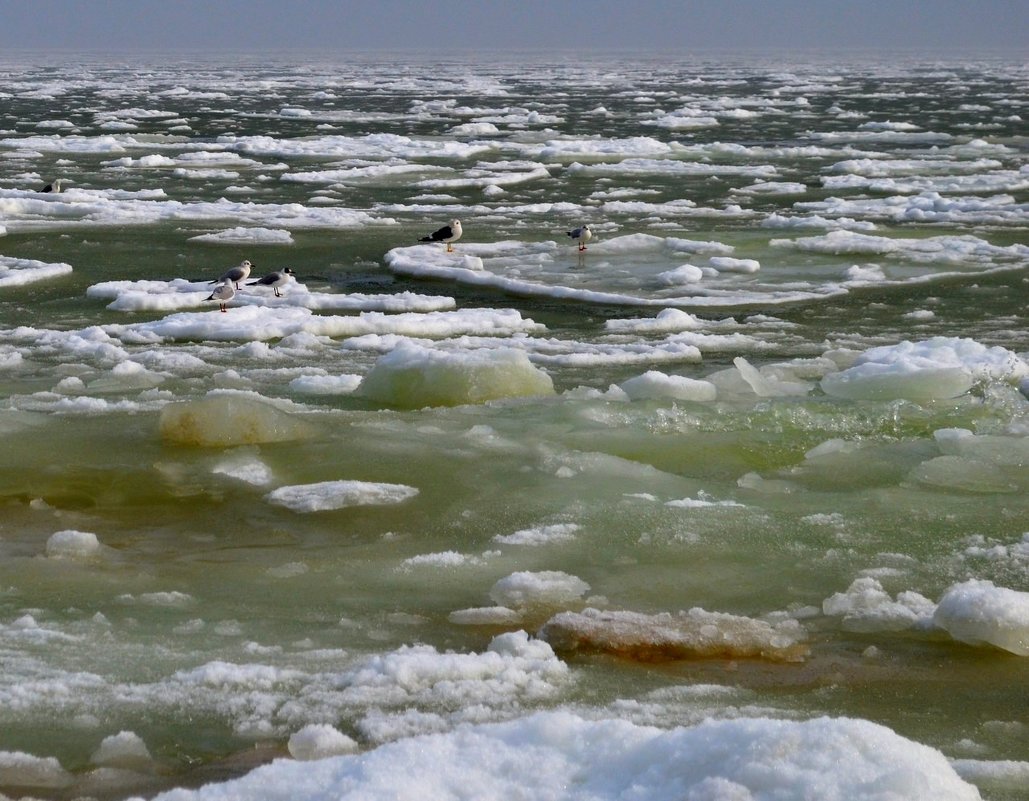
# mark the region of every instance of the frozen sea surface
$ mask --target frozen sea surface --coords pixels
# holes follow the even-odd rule
[[[415,793],[436,798],[841,798],[1025,799],[1029,778],[1029,327],[1028,74],[1024,62],[999,58],[640,57],[479,58],[440,55],[375,59],[100,60],[92,56],[0,61],[0,796],[12,798],[385,798]],[[253,266],[222,312],[211,294],[220,275],[247,259]],[[457,218],[464,231],[452,248],[419,239]],[[288,266],[293,273],[277,290],[256,281]],[[588,223],[594,234],[582,252],[567,232]]]

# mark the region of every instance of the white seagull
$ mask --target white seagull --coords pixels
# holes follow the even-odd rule
[[[253,282],[249,282],[247,286],[254,286],[259,285],[272,287],[276,297],[282,297],[278,288],[287,284],[291,279],[293,272],[291,268],[287,267],[281,270],[272,272]]]
[[[62,179],[57,179],[47,184],[41,189],[39,191],[43,193],[50,193],[48,192],[60,193],[61,189]]]
[[[567,235],[573,239],[578,241],[578,249],[580,252],[586,250],[586,244],[592,237],[592,231],[589,225],[586,224],[567,232]]]
[[[231,268],[218,278],[208,283],[215,283],[229,281],[235,284],[235,289],[239,289],[239,282],[244,280],[249,277],[253,264],[248,260],[244,260],[236,267]]]
[[[441,227],[427,236],[421,238],[419,241],[424,242],[444,242],[447,246],[447,252],[453,252],[452,243],[461,238],[462,234],[462,229],[461,222],[455,219],[451,221],[449,225]]]
[[[232,300],[235,294],[235,290],[231,281],[225,278],[220,285],[216,287],[210,296],[205,300],[218,300],[220,304],[220,312],[227,312],[226,305],[228,301]]]

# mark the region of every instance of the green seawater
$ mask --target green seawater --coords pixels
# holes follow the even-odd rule
[[[0,410],[0,750],[57,758],[74,779],[67,787],[0,785],[6,796],[118,798],[235,775],[285,752],[288,736],[308,722],[331,723],[370,749],[385,739],[560,706],[664,726],[687,725],[711,716],[848,716],[870,719],[956,759],[1029,761],[1029,660],[994,646],[962,644],[940,629],[853,623],[823,612],[823,602],[862,577],[874,578],[891,598],[910,591],[937,603],[950,586],[973,578],[1029,593],[1029,466],[1019,457],[969,458],[954,471],[937,472],[941,429],[965,429],[1018,452],[1029,435],[1029,403],[1015,381],[980,381],[958,398],[844,400],[818,389],[823,354],[941,337],[964,338],[1029,359],[1026,257],[999,257],[978,275],[974,261],[940,264],[858,253],[804,253],[770,245],[771,239],[821,235],[825,230],[762,228],[761,219],[829,198],[896,196],[873,188],[829,191],[819,180],[861,147],[874,159],[938,159],[942,150],[979,138],[1007,149],[981,173],[1025,169],[1025,68],[1000,61],[930,62],[589,58],[549,62],[466,59],[164,63],[67,57],[47,69],[0,63],[1,256],[73,265],[70,275],[0,289],[0,357]],[[246,341],[119,341],[131,359],[162,353],[147,386],[113,370],[122,356],[52,344],[47,334],[157,321],[170,311],[113,311],[86,289],[106,281],[206,279],[244,257],[255,261],[255,275],[288,264],[312,292],[451,296],[457,309],[515,309],[583,358],[537,362],[554,383],[554,395],[412,410],[349,393],[311,395],[289,388],[297,375],[366,375],[383,352],[329,337],[311,346],[251,348]],[[701,360],[609,362],[587,357],[609,344],[653,345],[662,335],[612,332],[606,321],[655,316],[659,309],[527,295],[392,273],[384,255],[460,215],[469,243],[557,240],[575,277],[573,246],[560,237],[587,212],[601,229],[586,258],[610,261],[623,287],[647,287],[631,254],[600,255],[604,239],[635,233],[724,243],[736,256],[813,281],[868,262],[931,279],[863,287],[819,300],[686,308],[709,321],[732,319],[741,338],[701,348]],[[799,662],[722,658],[647,661],[589,652],[563,655],[572,678],[551,694],[483,687],[448,695],[444,669],[433,691],[380,698],[345,694],[341,673],[409,646],[481,654],[497,634],[522,627],[534,634],[557,607],[510,625],[456,625],[453,612],[494,605],[494,583],[518,571],[562,571],[590,585],[575,604],[655,615],[698,608],[754,618],[796,617],[807,632],[808,657]],[[402,136],[418,141],[508,140],[527,146],[572,137],[772,148],[814,145],[809,132],[854,131],[861,122],[889,120],[950,137],[946,141],[816,140],[832,154],[696,156],[701,163],[775,164],[778,180],[805,183],[804,194],[738,194],[754,176],[574,171],[566,160],[499,148],[463,160],[413,153],[393,158],[469,177],[532,160],[549,166],[550,178],[508,186],[500,199],[484,195],[480,184],[429,190],[400,173],[378,180],[309,184],[280,180],[280,173],[331,169],[348,156],[244,155],[261,163],[234,177],[192,177],[171,167],[116,166],[117,158],[220,149],[231,137]],[[296,205],[298,218],[324,204],[368,212],[377,223],[334,228],[307,222],[290,227],[293,244],[210,245],[189,238],[252,222],[169,215],[137,220],[17,210],[10,195],[60,175],[90,191],[163,189],[155,204],[234,201]],[[272,400],[300,432],[281,441],[204,446],[162,437],[162,408],[203,399],[216,389]],[[608,388],[652,369],[700,380],[732,368],[739,355],[756,367],[790,365],[788,379],[811,381],[805,395],[722,394],[713,402],[618,399]],[[1009,195],[1006,218],[889,219],[868,214],[869,235],[910,239],[975,236],[1001,249],[1026,245],[1029,192],[1019,185],[975,196]],[[419,494],[402,503],[303,513],[267,502],[273,488],[340,480],[409,485]],[[162,109],[185,121],[183,130],[137,112],[134,145],[118,151],[16,145],[27,135],[95,142],[124,132],[103,126],[102,110]],[[104,777],[90,760],[103,738],[124,730],[140,735],[155,761],[143,772]],[[719,125],[674,130],[645,123],[695,100],[746,110],[785,97],[779,112],[719,117]],[[741,203],[752,215],[603,210],[593,193],[618,190],[655,204],[684,199],[720,212]],[[47,557],[47,540],[65,529],[96,534],[102,548],[83,559]],[[447,133],[457,123],[500,116],[497,109],[531,114],[490,136]],[[575,524],[574,535],[537,546],[504,544],[496,539],[534,528]],[[985,799],[1025,798],[1024,787],[982,784]],[[258,464],[272,477],[264,484],[239,480],[238,466]],[[719,685],[726,693],[668,694],[688,685]],[[62,405],[60,397],[97,398],[97,407]],[[311,117],[281,115],[282,108],[308,108]],[[809,453],[830,440],[850,447]],[[427,112],[421,101],[454,102]],[[356,155],[352,166],[387,159]],[[74,127],[38,128],[55,118]],[[692,261],[679,253],[663,269]],[[559,118],[534,124],[531,112]]]

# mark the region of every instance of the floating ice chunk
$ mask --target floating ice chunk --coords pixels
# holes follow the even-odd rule
[[[981,788],[988,788],[992,790],[1009,790],[1014,798],[1029,785],[1029,762],[1023,761],[1003,760],[953,759],[950,764],[961,778],[971,782]]]
[[[631,400],[654,399],[671,399],[698,402],[709,402],[715,400],[717,393],[715,385],[708,381],[693,379],[684,376],[670,375],[654,370],[629,379],[618,386]]]
[[[913,481],[939,488],[975,493],[1016,493],[1020,487],[1020,477],[1005,469],[1000,465],[986,461],[949,455],[944,455],[924,461],[910,471],[908,478]]]
[[[995,586],[992,582],[973,579],[950,587],[943,595],[933,617],[934,624],[947,631],[954,639],[973,645],[990,644],[1020,656],[1029,656],[1029,593]]]
[[[710,266],[716,269],[720,272],[728,272],[749,274],[758,272],[760,269],[760,264],[757,260],[749,259],[742,259],[724,256],[717,256],[715,257],[710,257],[708,261]]]
[[[151,755],[144,741],[136,733],[129,731],[121,731],[120,733],[106,737],[102,741],[98,749],[91,755],[91,762],[96,765],[129,769],[138,769],[142,767],[148,767],[152,761]]]
[[[1029,364],[1011,351],[999,346],[987,347],[971,339],[937,337],[920,342],[905,341],[896,345],[873,348],[859,355],[850,368],[824,376],[821,382],[822,390],[833,396],[852,399],[884,399],[903,398],[916,401],[958,397],[968,391],[976,381],[1016,381],[1029,374]]]
[[[397,740],[368,753],[302,763],[282,759],[225,784],[210,784],[195,790],[180,789],[156,796],[156,801],[315,801],[328,798],[533,798],[560,801],[635,799],[688,799],[692,801],[754,801],[761,799],[845,799],[849,801],[979,801],[978,789],[962,780],[939,751],[899,736],[886,727],[864,720],[825,717],[803,721],[750,718],[706,721],[696,726],[664,730],[623,720],[587,720],[569,711],[541,712],[512,721],[464,727],[458,731]]]
[[[340,509],[354,506],[389,505],[401,503],[417,495],[419,491],[417,488],[399,484],[377,483],[349,480],[342,480],[281,487],[267,494],[264,498],[271,503],[282,506],[301,513]]]
[[[494,606],[492,607],[482,607],[459,610],[452,612],[448,615],[448,620],[457,625],[481,625],[504,626],[519,625],[522,621],[521,613],[503,606]]]
[[[483,564],[483,558],[462,554],[452,550],[425,554],[420,554],[403,560],[400,565],[399,570],[408,570],[416,567],[429,566],[437,568],[445,568],[473,564]]]
[[[676,333],[684,331],[694,330],[704,327],[705,323],[694,315],[679,309],[670,308],[662,310],[655,318],[641,318],[606,320],[604,326],[606,331],[618,333]]]
[[[643,661],[663,659],[712,658],[761,658],[776,661],[802,661],[808,653],[805,630],[793,619],[774,625],[756,619],[695,608],[675,614],[664,613],[649,615],[627,611],[604,611],[588,608],[580,612],[562,612],[550,618],[538,634],[559,652],[604,652]]]
[[[143,593],[139,595],[125,594],[118,596],[117,600],[121,603],[132,605],[138,603],[149,606],[169,608],[183,608],[191,606],[195,603],[194,596],[178,591],[159,591],[157,592]]]
[[[304,761],[322,759],[329,757],[357,752],[359,747],[356,741],[341,732],[329,724],[309,724],[289,737],[287,748],[295,760]]]
[[[353,393],[358,389],[363,379],[360,375],[346,374],[342,375],[311,375],[298,377],[290,381],[288,388],[296,393],[315,395],[344,395]]]
[[[0,782],[4,787],[17,788],[63,788],[72,784],[73,778],[54,757],[39,757],[23,752],[0,751]]]
[[[1000,465],[1020,467],[1029,466],[1029,437],[1021,436],[977,435],[968,429],[949,428],[936,430],[933,435],[939,449],[945,455],[956,456]]]
[[[755,367],[742,357],[736,357],[733,362],[743,379],[759,397],[778,397],[801,396],[807,395],[813,387],[805,382],[794,382],[782,380]]]
[[[247,454],[241,454],[219,462],[210,469],[212,473],[226,476],[252,485],[259,486],[270,484],[273,478],[272,472],[268,465],[255,455]]]
[[[578,602],[589,590],[589,585],[578,577],[559,571],[549,571],[535,572],[523,571],[514,573],[496,582],[490,592],[490,598],[499,605],[517,609],[526,607],[559,606]]]
[[[875,578],[863,577],[855,580],[844,593],[836,593],[823,601],[822,608],[825,615],[833,617],[841,617],[843,628],[852,631],[866,632],[903,630],[915,627],[928,627],[936,607],[930,600],[915,592],[903,592],[897,595],[896,600],[892,599]]]
[[[447,352],[405,343],[379,359],[369,372],[358,391],[364,397],[404,408],[477,404],[498,399],[550,395],[554,394],[553,382],[547,374],[533,365],[523,351],[507,348],[464,352]]]
[[[94,533],[72,530],[64,530],[55,533],[48,538],[46,545],[46,553],[47,557],[70,558],[88,558],[98,554],[101,546],[97,537]]]
[[[290,231],[283,229],[273,229],[262,227],[237,227],[216,232],[189,237],[189,241],[216,244],[241,245],[291,245],[295,243]]]
[[[773,247],[789,247],[805,251],[838,255],[853,254],[886,256],[924,263],[989,264],[996,259],[1024,258],[1029,251],[1025,245],[996,246],[983,239],[973,236],[944,236],[916,239],[875,236],[847,231],[833,231],[823,236],[800,238],[795,240],[774,239],[768,244]],[[834,215],[844,213],[844,208],[833,208]],[[808,207],[814,204],[801,204]]]
[[[704,271],[699,267],[689,264],[684,264],[672,270],[661,272],[656,276],[658,280],[667,285],[673,286],[696,283],[701,281],[704,276]]]
[[[73,271],[72,265],[64,263],[50,263],[29,259],[24,259],[0,256],[0,288],[24,285],[66,275]],[[7,231],[0,225],[0,236]]]
[[[493,538],[494,541],[504,544],[527,545],[533,546],[572,540],[581,527],[577,524],[573,523],[546,525],[528,529],[523,529],[508,535],[498,535]]]
[[[214,392],[201,399],[169,404],[162,409],[159,423],[160,433],[164,440],[183,444],[210,447],[223,447],[300,439],[310,435],[311,429],[306,423],[268,401],[239,393],[225,392]]]

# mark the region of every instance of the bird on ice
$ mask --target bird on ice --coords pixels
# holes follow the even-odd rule
[[[218,278],[211,281],[208,283],[215,283],[229,281],[235,284],[235,289],[239,289],[239,282],[244,280],[249,277],[253,264],[248,260],[244,260],[236,267],[231,268]]]
[[[215,300],[219,301],[221,312],[227,312],[226,303],[234,298],[235,292],[232,281],[228,279],[224,279],[221,284],[215,288],[211,295],[204,300]]]
[[[461,238],[462,232],[461,222],[455,219],[451,221],[449,225],[441,227],[427,236],[421,238],[419,241],[424,242],[444,242],[447,246],[447,252],[453,252],[452,243]]]
[[[567,232],[567,235],[578,242],[578,250],[582,251],[586,250],[586,244],[592,237],[592,231],[589,225],[586,224]]]
[[[276,297],[281,297],[279,288],[287,284],[291,279],[293,272],[291,268],[287,267],[281,270],[272,272],[253,282],[249,282],[246,286],[269,286],[273,288]]]
[[[47,183],[42,189],[38,190],[43,193],[50,193],[48,192],[60,193],[61,189],[62,179],[57,179],[49,183]]]

